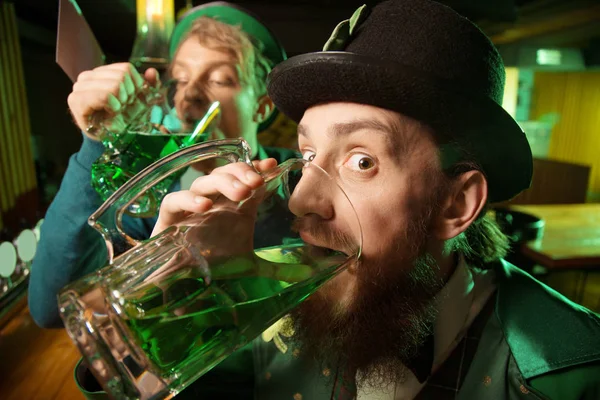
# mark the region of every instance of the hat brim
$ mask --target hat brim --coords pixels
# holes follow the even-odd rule
[[[349,102],[370,105],[399,112],[446,133],[460,146],[464,153],[478,162],[486,176],[489,188],[488,199],[492,203],[508,200],[530,186],[533,166],[531,150],[525,135],[517,123],[503,108],[487,97],[474,97],[464,92],[454,84],[410,67],[348,52],[316,52],[293,57],[276,66],[268,77],[268,93],[278,109],[298,123],[307,109],[316,105],[334,102]]]

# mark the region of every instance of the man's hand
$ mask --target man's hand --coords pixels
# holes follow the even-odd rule
[[[73,90],[68,97],[68,104],[77,126],[90,137],[97,140],[95,136],[87,132],[92,114],[97,113],[105,113],[104,123],[109,125],[113,123],[125,124],[123,110],[129,105],[134,103],[145,81],[152,86],[159,84],[158,70],[151,68],[145,71],[143,78],[131,63],[117,63],[98,67],[92,70],[82,72],[73,86]]]
[[[198,213],[204,213],[212,208],[215,196],[222,195],[231,201],[238,202],[248,198],[252,192],[264,184],[263,178],[250,166],[243,162],[239,162],[217,168],[210,174],[196,179],[190,189],[171,193],[164,197],[161,206],[158,219],[151,236],[154,236],[170,226],[179,223],[191,214]],[[278,164],[273,158],[252,162],[257,171],[262,172],[273,168]]]

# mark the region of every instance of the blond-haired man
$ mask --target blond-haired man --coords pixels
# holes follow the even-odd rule
[[[275,158],[280,162],[297,155],[293,150],[262,147],[258,142],[257,132],[269,124],[274,117],[274,107],[266,92],[266,77],[272,66],[286,58],[285,51],[272,33],[255,16],[235,5],[222,2],[214,2],[195,7],[183,15],[172,36],[170,53],[173,58],[167,74],[176,82],[174,101],[178,119],[184,124],[190,124],[203,116],[212,101],[220,101],[222,114],[218,129],[222,136],[230,138],[243,137],[252,146],[254,159]],[[47,212],[42,230],[42,239],[35,258],[30,281],[29,307],[36,324],[45,327],[61,327],[56,298],[58,291],[69,282],[103,266],[106,261],[106,249],[101,236],[87,225],[87,218],[101,205],[101,200],[91,186],[91,164],[103,153],[103,147],[89,128],[89,117],[96,112],[107,112],[108,117],[115,116],[130,103],[145,83],[156,84],[159,78],[157,70],[150,68],[142,76],[129,62],[102,66],[80,74],[67,101],[76,124],[85,133],[81,150],[72,156],[59,192]],[[123,223],[128,232],[139,239],[149,237],[156,219],[129,219]]]

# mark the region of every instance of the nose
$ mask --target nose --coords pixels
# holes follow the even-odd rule
[[[313,164],[307,164],[302,170],[302,174],[294,188],[293,186],[292,177],[290,177],[290,189],[293,189],[288,204],[290,211],[295,215],[299,217],[314,214],[325,220],[333,219],[334,215],[334,200],[337,194],[336,191],[340,190],[333,179],[317,166]]]
[[[206,90],[203,84],[199,81],[190,81],[186,86],[184,90],[184,100],[190,103],[196,103],[202,105],[208,104],[209,100]]]

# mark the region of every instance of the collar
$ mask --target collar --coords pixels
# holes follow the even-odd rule
[[[492,270],[480,270],[469,267],[462,255],[455,270],[445,285],[433,300],[438,311],[438,315],[434,323],[433,332],[425,341],[419,350],[418,355],[407,367],[412,372],[402,384],[392,385],[380,391],[364,393],[359,389],[358,394],[358,400],[388,400],[411,399],[420,391],[432,373],[436,371],[448,357],[463,337],[465,332],[479,313],[495,289],[494,274]]]
[[[471,308],[475,294],[475,283],[472,270],[467,265],[464,257],[460,256],[458,265],[448,282],[434,299],[438,313],[434,326],[434,366],[443,362],[445,358],[444,355],[453,342],[460,334],[467,324]]]
[[[473,276],[464,259],[460,255],[457,266],[446,284],[433,300],[438,313],[437,317],[434,323],[433,332],[421,346],[418,352],[418,356],[407,365],[420,383],[425,382],[430,375],[435,366],[443,362],[445,353],[455,340],[467,322],[470,307],[473,301],[474,287]]]

